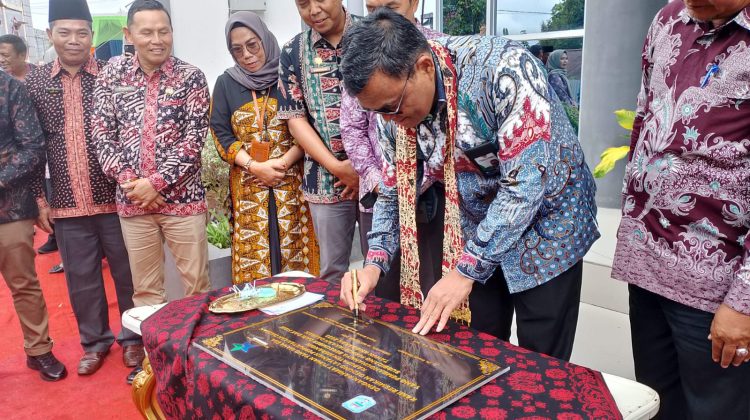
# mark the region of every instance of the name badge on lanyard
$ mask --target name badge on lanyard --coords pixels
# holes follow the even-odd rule
[[[265,115],[268,104],[268,100],[270,96],[270,89],[269,94],[265,97],[262,110],[259,107],[255,91],[252,92],[255,111],[255,116],[257,125],[261,131],[261,141],[253,139],[251,142],[250,153],[249,153],[254,162],[266,162],[270,157],[270,141],[262,141],[266,136],[267,131],[266,126]]]

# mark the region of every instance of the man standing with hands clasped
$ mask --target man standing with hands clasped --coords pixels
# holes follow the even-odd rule
[[[631,154],[624,181],[622,218],[611,276],[629,283],[631,328],[636,379],[658,391],[661,399],[660,417],[668,419],[750,419],[750,295],[750,134],[750,0],[673,0],[657,14],[648,32],[642,56],[643,79],[631,141]]]
[[[81,343],[85,353],[78,365],[78,375],[92,375],[101,367],[115,337],[109,326],[108,305],[102,274],[102,257],[106,256],[115,285],[120,314],[133,307],[133,285],[130,267],[115,203],[116,184],[103,173],[96,156],[96,146],[92,139],[91,123],[94,110],[94,93],[96,78],[105,63],[91,57],[90,52],[93,37],[91,16],[86,0],[51,0],[49,13],[50,27],[47,32],[59,57],[54,62],[35,68],[27,79],[27,85],[47,140],[47,158],[50,170],[51,198],[49,204],[45,199],[41,183],[37,184],[35,190],[42,219],[50,223],[54,217],[57,240],[64,265],[69,297],[77,321]],[[123,327],[115,340],[123,347],[123,363],[130,368],[141,364],[144,354],[140,336]]]
[[[209,94],[205,76],[198,68],[171,56],[173,40],[171,18],[161,3],[155,0],[136,0],[129,9],[125,34],[137,51],[134,57],[122,57],[106,66],[99,74],[96,91],[94,129],[99,161],[105,173],[118,182],[117,206],[133,273],[134,291],[133,300],[136,306],[152,305],[165,302],[163,242],[170,248],[188,296],[204,292],[209,289],[205,193],[201,178],[201,151],[208,129]]]

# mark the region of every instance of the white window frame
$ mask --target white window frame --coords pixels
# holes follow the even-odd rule
[[[567,30],[547,32],[540,32],[523,34],[509,35],[505,35],[504,37],[518,42],[527,41],[578,38],[583,38],[584,34],[585,22],[584,28],[571,30]],[[486,21],[487,35],[496,35],[497,9],[498,0],[486,0]],[[440,5],[439,9],[441,13],[440,20],[442,25],[442,0],[437,0]]]

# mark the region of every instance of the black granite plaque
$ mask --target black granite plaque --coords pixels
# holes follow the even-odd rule
[[[196,342],[196,346],[324,418],[335,419],[417,419],[427,417],[508,370],[493,362],[378,320],[367,318],[357,319],[347,310],[324,302]]]

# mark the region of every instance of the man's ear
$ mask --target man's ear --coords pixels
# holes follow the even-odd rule
[[[419,73],[434,74],[435,70],[435,66],[431,54],[426,53],[422,53],[415,63],[415,71]]]
[[[133,43],[132,36],[131,32],[130,32],[128,27],[123,27],[123,33],[127,41],[131,44]]]

